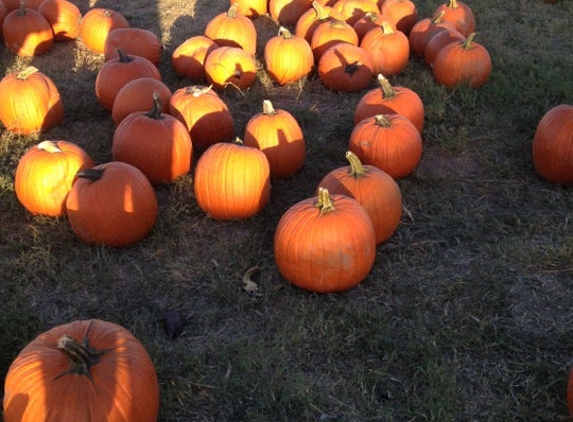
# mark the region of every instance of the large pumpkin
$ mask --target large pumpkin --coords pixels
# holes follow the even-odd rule
[[[342,20],[328,20],[317,25],[312,34],[310,44],[314,57],[316,63],[318,63],[320,58],[325,51],[338,43],[343,42],[358,46],[359,40],[357,33],[351,25]]]
[[[146,176],[134,166],[123,162],[113,161],[77,172],[77,179],[72,186],[66,202],[68,220],[73,230],[80,240],[88,244],[103,245],[113,247],[124,247],[139,241],[149,234],[155,224],[158,214],[158,205],[154,190]]]
[[[77,6],[68,0],[43,0],[40,4],[38,10],[46,19],[52,27],[54,35],[54,40],[59,41],[66,41],[76,39],[80,33],[80,25],[82,17],[81,12]]]
[[[157,420],[159,401],[159,387],[154,365],[141,342],[126,329],[116,324],[96,319],[75,321],[55,327],[41,334],[33,340],[20,352],[11,365],[6,376],[4,396],[4,422],[37,422],[90,421],[123,422],[130,421],[153,422]]]
[[[268,0],[230,0],[230,6],[237,3],[237,13],[248,17],[253,19],[258,17],[263,16],[267,13],[268,9]]]
[[[286,28],[280,26],[278,35],[270,38],[265,45],[264,50],[264,57],[265,67],[270,77],[281,85],[292,83],[304,77],[310,73],[314,64],[314,57],[309,43],[302,37],[294,35]]]
[[[118,28],[109,32],[104,44],[104,52],[105,60],[110,60],[119,56],[118,50],[122,50],[129,55],[144,57],[150,61],[155,65],[158,66],[160,62],[163,49],[163,46],[157,35],[149,30],[140,28],[134,28],[129,27],[125,28]]]
[[[568,185],[573,185],[573,105],[562,104],[552,108],[546,112],[538,124],[533,138],[532,153],[534,166],[537,173],[550,182]]]
[[[318,75],[321,82],[328,88],[335,91],[350,92],[357,92],[367,87],[372,78],[372,62],[368,53],[362,48],[358,46],[343,42],[339,42],[331,47],[322,54],[318,63]]]
[[[471,8],[464,2],[457,0],[447,0],[447,2],[439,5],[435,12],[438,13],[444,12],[443,19],[453,24],[459,32],[466,36],[475,31],[476,25],[475,17]]]
[[[312,0],[269,0],[268,9],[270,15],[272,19],[284,26],[294,26],[298,20],[307,10],[311,8]]]
[[[222,13],[215,16],[207,23],[204,33],[204,35],[211,39],[220,46],[226,46],[242,48],[251,55],[255,55],[257,44],[257,32],[253,22],[247,17],[237,12],[238,4],[235,3],[230,6],[227,12]]]
[[[230,86],[239,89],[246,89],[253,85],[256,78],[257,65],[254,56],[243,49],[238,47],[222,46],[213,50],[205,59],[204,68],[206,78],[215,88],[224,89]]]
[[[375,74],[394,75],[402,72],[408,64],[410,53],[409,41],[407,36],[403,32],[393,29],[391,24],[386,21],[382,21],[381,25],[370,30],[365,34],[359,45],[367,52],[371,59],[373,68],[372,70]]]
[[[402,208],[402,197],[400,188],[394,179],[384,171],[372,165],[363,165],[358,157],[350,151],[346,151],[346,157],[350,165],[337,168],[330,172],[319,182],[318,186],[325,188],[332,194],[341,194],[349,196],[357,200],[365,209],[372,220],[376,235],[376,242],[379,244],[389,239],[398,227],[401,218]]]
[[[404,34],[409,35],[411,28],[417,23],[419,15],[415,3],[411,0],[384,0],[380,6],[380,13],[392,20],[395,24],[398,30],[402,31]]]
[[[130,26],[126,19],[118,12],[111,9],[99,8],[91,8],[83,17],[80,26],[80,36],[82,41],[87,48],[93,52],[103,54],[106,40],[108,35],[112,30],[120,28],[126,28]]]
[[[151,77],[141,77],[130,81],[123,86],[118,92],[113,103],[112,110],[112,118],[116,127],[126,117],[131,113],[135,111],[147,111],[151,109],[153,105],[153,95],[156,91],[159,95],[163,113],[169,113],[169,103],[172,93],[169,87],[161,81]]]
[[[264,153],[256,148],[244,145],[238,139],[233,142],[227,143],[218,143],[210,146],[199,159],[195,167],[194,180],[194,189],[196,200],[200,208],[211,217],[217,220],[241,219],[250,217],[261,211],[267,204],[270,198],[270,170],[268,161]]]
[[[25,2],[21,2],[19,9],[13,10],[6,15],[2,24],[2,30],[4,41],[6,48],[19,56],[29,57],[41,54],[46,52],[53,46],[54,40],[54,34],[51,25],[41,13],[36,10],[27,8]]]
[[[181,76],[192,80],[197,83],[203,82],[205,78],[204,65],[207,55],[220,46],[212,40],[204,35],[197,35],[188,38],[176,48],[172,54],[171,61],[174,71]]]
[[[300,16],[295,25],[295,35],[304,38],[310,45],[313,33],[317,26],[332,19],[343,20],[342,16],[338,13],[333,11],[332,7],[324,5],[316,1],[312,1],[312,7],[306,11]]]
[[[358,285],[369,273],[375,261],[376,249],[375,231],[371,220],[365,209],[354,199],[345,195],[336,194],[330,195],[327,189],[319,187],[317,197],[305,199],[290,207],[281,217],[275,231],[274,240],[274,256],[280,274],[289,282],[303,289],[320,293],[340,292]]]
[[[64,110],[59,91],[51,79],[34,67],[28,67],[20,72],[6,75],[0,82],[0,96],[2,103],[0,110],[0,120],[8,130],[20,135],[25,135],[40,131],[44,132],[61,123],[64,117]]]
[[[16,169],[14,186],[17,197],[23,206],[32,213],[53,216],[63,216],[66,211],[65,202],[77,172],[82,169],[92,167],[94,163],[85,151],[75,144],[61,140],[55,141],[44,141],[30,148],[21,158]]]

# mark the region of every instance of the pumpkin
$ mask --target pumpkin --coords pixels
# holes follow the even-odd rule
[[[376,4],[376,2],[371,0],[339,0],[332,6],[333,10],[341,14],[343,19],[350,25],[352,26],[362,17],[368,12],[379,14],[380,10]]]
[[[247,122],[243,141],[245,145],[260,149],[266,156],[269,162],[271,177],[284,178],[293,175],[301,169],[305,161],[306,145],[302,130],[294,117],[288,111],[274,108],[270,100],[263,100],[263,112],[255,115]]]
[[[313,32],[310,44],[316,62],[317,64],[323,53],[331,47],[340,42],[345,42],[353,45],[358,46],[359,42],[358,36],[352,26],[341,20],[329,20],[318,25]]]
[[[476,21],[472,9],[464,2],[457,0],[447,0],[447,3],[440,4],[434,13],[439,13],[444,12],[443,19],[453,24],[456,29],[466,37],[471,33],[475,32],[476,26]]]
[[[111,9],[101,8],[93,8],[84,14],[80,26],[80,36],[83,43],[90,51],[100,54],[104,54],[105,42],[110,32],[115,29],[126,28],[130,26],[126,19],[118,12]]]
[[[573,105],[565,104],[560,104],[547,111],[538,123],[534,136],[532,146],[532,154],[533,162],[536,172],[545,179],[551,182],[567,185],[573,185]]]
[[[161,42],[153,32],[145,29],[127,27],[129,28],[118,28],[109,32],[104,44],[104,56],[106,61],[120,56],[117,50],[121,50],[127,54],[143,57],[147,59],[157,66],[159,65],[163,49]]]
[[[455,26],[451,23],[443,19],[444,11],[438,13],[431,18],[427,18],[417,21],[415,25],[412,28],[408,36],[410,45],[410,50],[413,55],[420,57],[422,57],[426,46],[429,41],[437,32],[445,30],[456,30]]]
[[[97,165],[92,168],[79,171],[66,200],[67,216],[72,229],[79,239],[88,244],[101,245],[120,248],[130,245],[142,239],[150,233],[155,224],[158,214],[158,205],[154,190],[148,179],[141,171],[131,164],[117,161],[113,161]]]
[[[256,78],[257,65],[254,56],[253,56],[241,48],[235,47],[222,46],[215,49],[206,57],[204,67],[206,79],[217,89],[224,89],[231,86],[241,90],[246,89],[252,86]]]
[[[436,57],[443,47],[451,43],[456,42],[461,42],[465,40],[465,37],[459,31],[455,30],[446,30],[437,32],[434,36],[432,36],[426,45],[423,56],[426,64],[430,67],[432,67]]]
[[[129,82],[138,78],[150,77],[161,81],[161,76],[158,69],[152,62],[145,58],[138,56],[134,56],[128,55],[119,49],[119,57],[109,60],[103,64],[97,74],[95,82],[95,92],[98,103],[106,110],[112,111],[115,98],[119,91]]]
[[[295,35],[306,39],[306,41],[310,44],[312,37],[312,35],[317,26],[324,22],[334,19],[343,20],[341,15],[334,12],[331,7],[322,5],[316,0],[312,2],[312,7],[303,13],[296,22],[295,29]]]
[[[372,29],[381,27],[384,22],[391,27],[394,32],[396,30],[396,26],[389,18],[378,13],[371,12],[367,12],[358,20],[354,23],[353,27],[359,38],[360,43],[368,31]]]
[[[120,124],[123,119],[133,112],[138,111],[146,111],[151,109],[154,103],[153,98],[153,94],[157,91],[162,107],[162,113],[169,113],[169,102],[172,94],[168,86],[161,81],[151,77],[142,77],[130,81],[123,86],[118,92],[113,103],[112,110],[112,118],[116,126]]]
[[[38,11],[42,14],[52,27],[55,41],[67,41],[76,39],[80,33],[80,25],[82,17],[81,12],[77,6],[68,0],[43,0],[38,7]]]
[[[234,3],[229,8],[227,12],[219,14],[212,18],[207,24],[204,33],[204,35],[211,39],[219,46],[226,46],[242,48],[251,55],[255,55],[257,43],[257,32],[253,22],[247,17],[237,12],[238,4]]]
[[[51,141],[43,141],[27,150],[18,163],[15,175],[14,187],[18,200],[30,213],[52,216],[63,216],[66,211],[66,199],[76,175],[77,171],[94,166],[93,161],[83,149],[75,144],[61,140]]]
[[[141,342],[126,329],[111,322],[96,319],[75,321],[54,327],[42,333],[25,346],[10,365],[5,381],[4,412],[4,422],[28,422],[95,421],[120,422],[128,421],[151,422],[157,420],[159,401],[159,386],[153,363]]]
[[[187,39],[176,48],[172,54],[171,61],[174,71],[181,76],[192,80],[197,83],[203,82],[205,78],[204,63],[207,55],[219,46],[214,41],[207,37],[202,35],[197,35]]]
[[[366,210],[354,199],[346,195],[336,194],[331,195],[327,189],[319,187],[317,197],[304,199],[290,207],[281,217],[275,230],[273,250],[277,268],[282,277],[294,285],[306,290],[319,293],[341,292],[353,288],[366,278],[374,264],[376,253],[376,240],[373,224]]]
[[[298,20],[306,11],[312,7],[312,0],[269,0],[268,8],[271,18],[283,26],[295,26]]]
[[[410,53],[409,42],[408,38],[403,32],[393,29],[390,23],[383,21],[381,25],[370,30],[364,35],[360,45],[368,54],[372,63],[372,71],[377,74],[392,75],[398,74],[402,72],[408,64]]]
[[[349,196],[355,199],[364,207],[371,219],[376,233],[376,243],[381,244],[390,238],[398,227],[401,218],[402,208],[402,197],[400,188],[394,179],[384,171],[372,165],[363,165],[358,157],[352,151],[346,151],[346,157],[350,165],[337,168],[330,172],[319,182],[318,186],[325,188],[332,194],[340,194]]]
[[[2,31],[5,45],[7,49],[19,56],[29,57],[41,54],[46,52],[53,46],[54,40],[54,36],[52,28],[50,24],[42,14],[36,10],[27,8],[25,2],[21,2],[20,7],[9,12],[4,19],[2,26]]]
[[[356,125],[351,133],[349,143],[349,150],[356,154],[362,163],[375,166],[386,172],[395,179],[402,178],[412,173],[421,160],[422,150],[422,140],[419,132],[409,119],[397,114],[381,114],[365,119]]]
[[[310,46],[304,38],[294,35],[286,28],[280,26],[278,35],[270,38],[265,45],[264,50],[264,55],[265,67],[270,77],[275,81],[281,85],[292,83],[301,79],[310,73],[314,64],[314,57]]]
[[[222,220],[243,219],[253,216],[262,210],[267,204],[270,198],[270,170],[269,163],[264,153],[256,148],[245,145],[237,138],[234,142],[213,144],[201,155],[195,167],[194,178],[194,192],[198,206],[213,219]]]
[[[365,93],[359,101],[355,109],[354,120],[354,125],[369,117],[379,114],[390,114],[394,113],[402,115],[408,118],[421,133],[424,125],[425,111],[423,102],[417,93],[409,88],[401,86],[392,86],[388,79],[378,73],[377,80],[380,86]]]
[[[268,9],[268,0],[230,0],[230,6],[236,3],[237,5],[237,13],[253,19],[258,17],[263,16],[267,13]]]
[[[191,136],[194,148],[198,151],[202,152],[214,143],[221,142],[230,141],[235,138],[235,127],[234,120],[227,105],[219,95],[209,87],[201,86],[189,86],[176,90],[172,95],[169,104],[169,113],[177,118],[185,124]]]
[[[403,32],[408,36],[413,26],[417,23],[419,16],[415,3],[411,0],[385,0],[380,6],[380,12],[394,22],[397,29]]]
[[[482,45],[473,41],[475,33],[471,33],[464,41],[451,43],[442,48],[434,60],[433,73],[434,78],[438,83],[448,87],[453,87],[462,84],[467,84],[472,88],[476,88],[486,83],[492,70],[492,64],[490,55],[486,48]]]
[[[192,154],[192,145],[191,138],[184,123],[171,115],[162,113],[162,106],[157,91],[153,95],[153,105],[148,112],[138,111],[129,114],[118,126],[114,132],[112,146],[112,156],[114,160],[126,162],[133,165],[143,172],[152,185],[171,182],[180,176],[187,174],[191,170]]]
[[[369,55],[363,48],[350,44],[341,42],[333,46],[324,52],[320,58],[318,66],[318,76],[322,83],[328,88],[335,91],[350,92],[356,92],[366,88],[372,78],[372,63]]]
[[[6,75],[0,82],[0,98],[2,98],[2,107],[0,107],[0,120],[8,131],[21,135],[26,135],[36,132],[44,132],[61,123],[64,116],[64,110],[59,91],[51,79],[34,67],[30,66],[20,72]]]

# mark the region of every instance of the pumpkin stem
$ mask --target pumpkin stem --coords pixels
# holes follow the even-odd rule
[[[474,33],[470,33],[464,42],[463,41],[462,48],[465,50],[469,50],[473,48],[473,40],[475,36],[475,31]]]
[[[126,53],[121,49],[117,49],[119,58],[118,61],[122,63],[127,63],[132,61],[134,59]]]
[[[335,210],[335,208],[330,197],[329,191],[325,188],[319,186],[318,190],[316,207],[318,208],[321,215],[328,212]]]
[[[25,80],[30,76],[39,71],[36,67],[32,66],[28,66],[23,70],[18,73],[16,77],[17,79],[21,79]]]
[[[345,72],[346,72],[351,75],[355,74],[353,73],[357,71],[358,71],[361,66],[363,66],[363,64],[361,62],[357,61],[356,62],[349,64],[346,65]]]
[[[442,10],[434,16],[431,20],[432,25],[433,24],[437,24],[442,22],[446,11]]]
[[[316,14],[316,18],[315,19],[319,21],[324,21],[330,18],[330,13],[323,5],[316,1],[312,1],[312,7],[314,10]]]
[[[283,37],[285,39],[290,39],[294,36],[292,34],[286,27],[280,26],[278,33],[278,35]]]
[[[23,16],[27,14],[27,9],[25,3],[25,1],[20,1],[19,4],[18,12],[18,16]]]
[[[233,143],[237,145],[244,145],[244,143],[242,139],[237,136],[234,140]]]
[[[155,91],[154,93],[153,91],[153,105],[151,109],[146,115],[148,117],[156,120],[160,120],[163,118],[162,115],[162,107],[160,98],[159,93]]]
[[[366,173],[366,172],[362,163],[357,155],[351,151],[347,151],[345,154],[346,159],[348,160],[350,165],[350,169],[349,174],[355,178],[363,177]]]
[[[227,13],[227,17],[232,18],[236,18],[237,16],[238,7],[238,3],[234,2],[229,8]]]
[[[384,34],[392,34],[395,32],[391,25],[388,21],[384,20],[381,25]]]
[[[92,181],[96,181],[100,179],[103,176],[104,170],[102,169],[88,168],[90,169],[84,169],[77,172],[76,177],[81,178],[87,179]]]
[[[391,126],[391,122],[386,114],[378,114],[374,116],[376,124],[383,127],[389,127]]]
[[[45,151],[49,153],[59,153],[63,151],[58,147],[56,143],[50,140],[46,140],[41,142],[37,145],[38,150],[39,149]]]
[[[189,94],[193,95],[193,97],[198,97],[210,91],[211,90],[213,85],[209,85],[208,87],[202,86],[188,86],[186,89],[186,93]]]
[[[263,114],[266,115],[273,116],[271,115],[276,115],[277,113],[274,108],[272,102],[269,100],[264,100],[263,103]]]
[[[365,20],[375,23],[381,18],[381,15],[377,13],[370,11],[368,12],[366,12],[364,16],[363,16]]]
[[[449,0],[448,8],[457,9],[458,7],[457,0]]]
[[[387,78],[385,78],[382,74],[378,74],[377,79],[380,85],[383,92],[383,98],[392,98],[396,96],[396,93],[392,86]]]
[[[79,342],[71,336],[64,334],[58,341],[57,348],[67,354],[70,359],[70,368],[56,377],[57,378],[67,374],[72,374],[83,375],[91,378],[90,368],[98,363],[101,356],[102,356],[110,351],[109,349],[97,351],[89,347],[87,336],[82,343]]]

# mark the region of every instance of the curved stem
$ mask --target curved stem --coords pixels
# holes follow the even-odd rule
[[[18,79],[26,80],[28,77],[40,71],[35,67],[33,66],[28,66],[23,70],[18,73],[16,77]]]
[[[233,3],[229,8],[227,13],[227,17],[231,18],[235,18],[237,17],[238,3]]]
[[[156,120],[160,120],[163,118],[162,113],[162,107],[159,94],[157,91],[153,92],[153,105],[151,109],[146,115],[148,117]]]
[[[263,103],[263,114],[266,115],[276,115],[277,113],[273,106],[272,102],[269,100],[264,100]]]
[[[57,146],[57,145],[54,141],[48,140],[47,140],[40,142],[37,146],[38,149],[45,151],[49,153],[59,153],[63,151]]]
[[[127,63],[132,61],[134,59],[131,57],[121,49],[117,49],[119,58],[118,61],[122,63]]]
[[[366,173],[366,172],[362,163],[357,155],[351,151],[347,151],[345,155],[346,159],[348,160],[350,165],[350,169],[349,174],[355,178],[363,177]]]
[[[323,5],[316,1],[312,1],[312,7],[315,11],[316,15],[316,20],[323,21],[329,19],[330,15],[330,14],[329,10],[324,7]]]
[[[376,124],[383,127],[389,127],[391,126],[391,122],[387,116],[388,115],[382,114],[378,114],[374,116]]]
[[[382,74],[378,74],[377,79],[380,85],[383,92],[383,98],[392,98],[396,96],[396,92],[393,88],[388,79],[383,76]]]
[[[57,377],[67,374],[75,374],[87,376],[91,378],[90,369],[91,367],[99,362],[100,357],[110,350],[97,351],[90,348],[88,344],[87,338],[81,343],[69,335],[64,335],[57,341],[57,348],[66,354],[70,359],[70,369]]]
[[[335,209],[334,205],[330,197],[329,191],[325,188],[319,186],[317,197],[318,199],[315,205],[318,208],[321,215],[328,212],[334,211]]]
[[[474,33],[470,33],[463,43],[461,47],[465,50],[469,50],[473,48],[473,40],[475,36],[475,31]]]

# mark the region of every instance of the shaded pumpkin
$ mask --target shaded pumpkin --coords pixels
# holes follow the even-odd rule
[[[443,31],[440,31],[430,38],[424,50],[424,55],[423,53],[424,60],[427,66],[433,67],[434,62],[436,57],[443,47],[451,43],[456,42],[462,42],[466,39],[463,34],[456,30],[447,30]]]
[[[80,33],[80,27],[82,16],[80,9],[74,4],[67,0],[43,0],[39,5],[38,10],[46,19],[51,25],[54,35],[54,41],[67,41],[77,39]]]
[[[171,61],[174,71],[179,75],[183,77],[188,78],[197,83],[203,82],[205,79],[204,65],[207,55],[220,46],[209,38],[203,35],[197,35],[187,39],[175,49],[172,54]]]
[[[437,32],[445,30],[456,30],[455,26],[451,23],[443,19],[444,11],[436,14],[430,18],[425,18],[418,21],[416,23],[412,28],[408,36],[410,45],[410,50],[413,55],[420,57],[422,57],[426,46],[429,41]]]
[[[295,27],[295,35],[306,39],[306,41],[310,44],[312,37],[312,35],[317,26],[324,22],[337,19],[338,20],[343,20],[342,16],[332,10],[332,7],[323,5],[316,1],[312,1],[312,7],[310,8],[301,15],[297,21]]]
[[[208,82],[218,89],[224,89],[230,86],[239,89],[246,89],[254,84],[256,77],[257,65],[254,56],[253,56],[241,48],[221,46],[215,49],[206,57],[204,65],[205,76]]]
[[[376,251],[376,240],[374,228],[370,217],[362,205],[349,196],[338,194],[331,195],[327,189],[319,187],[317,197],[305,199],[291,206],[281,217],[275,230],[273,250],[276,264],[280,275],[289,282],[305,290],[320,293],[330,293],[346,291],[354,287],[364,280],[369,273],[375,261]]]
[[[245,145],[260,149],[266,156],[269,162],[271,177],[283,178],[293,175],[301,169],[305,161],[306,145],[302,129],[292,114],[285,110],[274,108],[270,100],[263,100],[263,112],[255,115],[247,122],[243,141]]]
[[[114,29],[109,32],[104,44],[104,54],[105,60],[108,60],[119,57],[118,49],[129,55],[143,57],[147,59],[157,66],[159,65],[163,51],[163,47],[158,37],[151,31],[145,29],[128,27]]]
[[[294,35],[286,28],[280,26],[278,35],[270,38],[265,45],[264,50],[264,55],[265,67],[270,77],[275,81],[281,85],[292,83],[301,79],[310,73],[314,65],[314,57],[310,46],[304,38]]]
[[[138,168],[148,179],[152,185],[171,182],[190,171],[192,160],[192,144],[190,135],[185,125],[179,120],[170,114],[162,113],[162,107],[159,95],[156,91],[152,96],[153,105],[148,112],[136,111],[128,115],[117,127],[113,135],[112,148],[112,154],[113,160],[126,162]]]
[[[77,145],[66,141],[60,140],[52,141],[43,141],[27,150],[25,154],[19,160],[15,175],[14,187],[18,200],[30,213],[57,217],[66,214],[66,199],[78,171],[87,168],[93,167],[94,163],[85,151]]]
[[[40,334],[23,348],[9,367],[5,382],[4,409],[4,422],[53,422],[69,420],[71,414],[76,421],[94,420],[112,422],[122,422],[129,420],[144,422],[156,421],[159,407],[159,386],[153,363],[141,342],[125,328],[113,323],[96,319],[75,321],[54,327]]]
[[[332,6],[333,10],[341,14],[343,19],[350,25],[352,26],[368,12],[379,14],[380,10],[375,1],[369,0],[338,0]]]
[[[345,42],[353,45],[358,46],[359,42],[358,36],[352,26],[342,20],[329,20],[318,25],[313,32],[310,44],[316,62],[317,64],[323,53],[331,47],[341,42]]]
[[[371,219],[376,233],[376,243],[381,244],[390,238],[396,230],[400,222],[402,210],[402,196],[400,188],[394,179],[384,171],[372,165],[363,165],[358,157],[352,151],[346,151],[346,157],[350,165],[341,167],[331,171],[319,182],[318,186],[325,188],[332,194],[340,194],[349,196],[355,199],[364,207]]]
[[[353,27],[359,38],[360,42],[361,42],[366,33],[372,29],[381,27],[384,22],[391,27],[395,32],[396,28],[394,23],[387,17],[375,12],[366,12],[359,20],[354,23]]]
[[[392,20],[395,24],[397,29],[403,32],[404,34],[409,35],[412,28],[417,22],[419,18],[418,10],[415,4],[412,0],[384,0],[380,6],[380,12]]]
[[[84,45],[91,51],[100,54],[104,54],[105,44],[108,35],[112,30],[120,28],[126,28],[130,26],[122,14],[112,9],[100,8],[91,8],[83,17],[80,26],[80,37]]]
[[[362,47],[342,42],[333,46],[324,52],[320,58],[318,65],[318,76],[322,83],[328,88],[335,91],[350,92],[357,92],[367,87],[372,78],[372,63],[369,55]]]
[[[237,12],[238,7],[238,3],[233,3],[229,8],[227,12],[221,13],[212,18],[207,24],[204,33],[204,35],[213,40],[217,45],[221,46],[236,47],[241,48],[251,55],[255,56],[257,44],[257,32],[253,22],[247,17]]]
[[[230,7],[235,3],[237,4],[237,13],[253,19],[263,16],[268,13],[268,0],[230,0]]]
[[[7,13],[2,24],[2,30],[4,41],[6,48],[15,54],[24,57],[30,57],[44,53],[52,48],[54,41],[54,34],[51,25],[41,13],[36,10],[26,7],[26,2],[21,2],[20,7]]]
[[[444,12],[443,19],[453,24],[456,29],[466,37],[471,33],[475,32],[476,28],[476,21],[472,9],[464,2],[457,0],[447,0],[447,2],[439,5],[435,12],[438,13]]]
[[[398,74],[402,72],[409,62],[410,50],[408,37],[403,32],[393,29],[391,24],[384,20],[380,25],[368,31],[363,38],[360,45],[369,55],[372,63],[372,71],[377,74],[392,75]]]
[[[295,26],[298,20],[306,11],[312,7],[312,0],[269,0],[268,9],[271,18],[283,26]]]
[[[547,111],[538,123],[533,139],[532,148],[532,154],[533,162],[536,172],[545,179],[553,183],[558,183],[566,185],[573,185],[573,105],[565,104],[560,104]]]
[[[245,145],[238,139],[233,142],[219,143],[211,145],[200,157],[195,167],[194,178],[194,191],[198,206],[213,219],[220,220],[245,219],[253,216],[263,210],[270,198],[270,169],[268,161],[264,153],[256,148]]]
[[[64,117],[64,110],[59,91],[51,79],[34,67],[30,66],[17,73],[9,74],[0,80],[0,98],[2,98],[2,105],[0,109],[0,120],[8,131],[21,135],[26,135],[36,132],[44,132],[61,123]]]
[[[172,94],[168,86],[161,81],[151,77],[141,77],[128,82],[117,92],[112,108],[112,119],[116,127],[126,117],[131,113],[137,111],[148,111],[154,106],[153,95],[156,91],[159,95],[159,99],[162,106],[162,113],[169,113],[169,102]]]
[[[155,193],[151,184],[145,175],[133,165],[118,161],[112,161],[79,171],[66,200],[67,216],[72,229],[78,238],[85,243],[113,247],[124,247],[140,241],[152,231],[158,216],[158,205]]]
[[[412,173],[420,162],[422,154],[422,140],[419,132],[409,119],[397,114],[381,114],[365,119],[356,125],[351,133],[349,143],[349,150],[356,154],[362,163],[375,166],[387,173],[395,179],[402,178]]]

